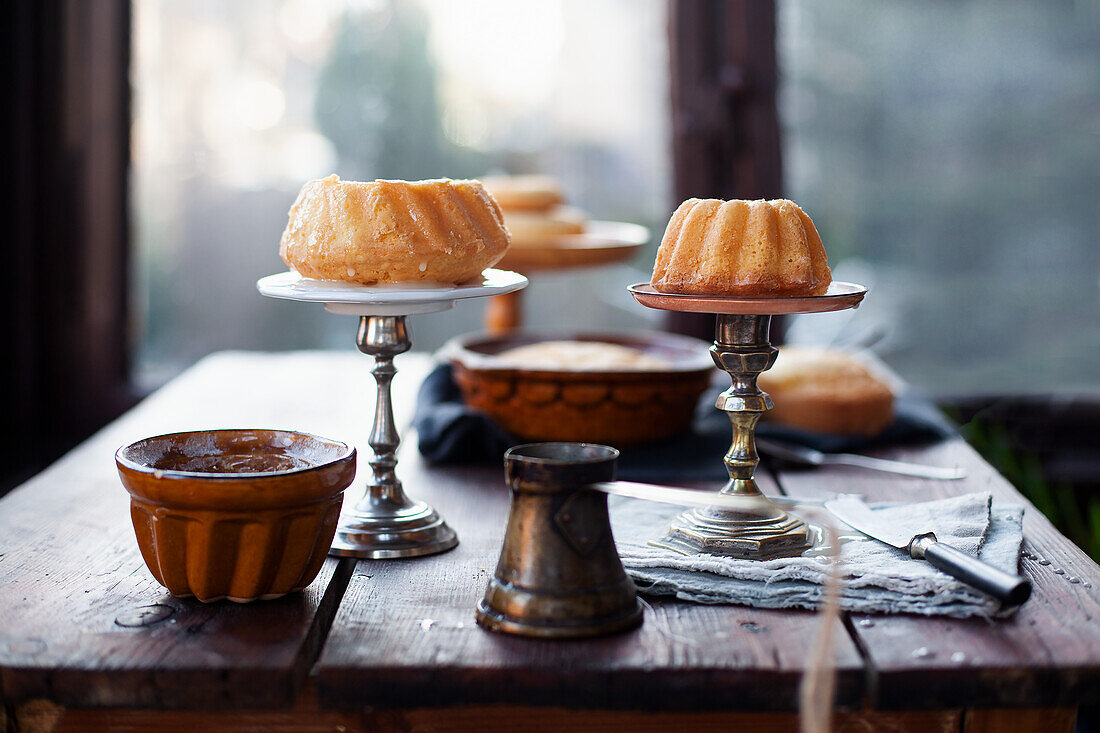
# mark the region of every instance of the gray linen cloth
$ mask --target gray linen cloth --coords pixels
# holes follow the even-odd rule
[[[642,594],[665,595],[702,603],[730,603],[769,608],[819,608],[832,559],[827,555],[755,561],[701,554],[689,556],[648,545],[646,541],[664,535],[670,519],[683,509],[664,504],[612,496],[609,503],[614,537],[624,566]],[[910,558],[907,552],[865,537],[847,527],[821,507],[802,506],[795,512],[814,525],[832,522],[839,537],[842,576],[840,607],[858,613],[907,613],[958,617],[1003,615],[999,602],[939,571],[927,562]],[[1023,506],[992,504],[990,493],[973,493],[946,499],[906,504],[870,504],[886,521],[934,532],[938,539],[1003,570],[1016,573],[1022,541]]]

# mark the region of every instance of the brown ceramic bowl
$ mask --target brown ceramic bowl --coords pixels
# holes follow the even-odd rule
[[[318,574],[335,534],[344,491],[356,475],[355,450],[346,444],[303,433],[277,430],[236,429],[187,432],[151,437],[120,448],[115,457],[122,483],[131,495],[131,514],[139,547],[150,572],[175,596],[194,596],[204,602],[226,598],[239,602],[273,598],[307,587]]]
[[[520,332],[503,336],[467,335],[451,340],[440,353],[454,365],[454,377],[468,406],[486,413],[508,432],[527,441],[593,442],[621,447],[670,437],[689,429],[698,399],[709,383],[714,367],[708,352],[708,342],[666,333],[601,334],[538,334]],[[656,370],[580,370],[514,366],[500,363],[496,355],[511,348],[551,340],[564,340],[609,343],[633,348],[668,361],[668,367]]]

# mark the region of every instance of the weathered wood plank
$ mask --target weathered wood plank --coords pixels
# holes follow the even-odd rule
[[[138,553],[129,516],[128,497],[118,479],[112,456],[117,446],[148,435],[185,429],[223,427],[283,427],[304,430],[365,445],[373,409],[371,360],[349,349],[349,353],[265,355],[226,353],[205,360],[0,502],[0,680],[5,701],[42,697],[72,706],[291,706],[319,648],[353,565],[330,560],[308,590],[279,600],[241,605],[225,602],[207,605],[170,596],[150,575]],[[399,375],[397,384],[414,391],[424,370],[414,370],[410,377]],[[399,415],[407,422],[412,399],[407,395]]]
[[[814,613],[652,601],[640,630],[590,641],[538,641],[487,632],[474,624],[474,605],[483,594],[500,552],[509,500],[501,466],[433,469],[421,462],[410,444],[402,452],[399,472],[411,495],[431,502],[459,533],[460,547],[442,556],[400,561],[361,561],[357,566],[318,665],[318,689],[322,707],[408,707],[469,704],[567,705],[590,708],[662,710],[795,710],[805,656],[819,619]],[[864,668],[856,650],[837,623],[838,702],[844,706],[859,706]]]
[[[527,720],[555,720],[557,707],[689,711],[794,711],[804,656],[817,621],[815,614],[666,602],[654,603],[641,630],[588,642],[536,642],[483,632],[473,622],[472,607],[483,591],[499,551],[508,499],[500,466],[432,469],[420,461],[409,433],[398,471],[413,496],[431,501],[457,530],[462,544],[453,553],[417,560],[331,563],[307,592],[280,601],[243,605],[185,602],[165,595],[140,562],[111,456],[118,445],[146,435],[192,427],[257,426],[303,429],[365,446],[373,410],[371,359],[349,353],[269,355],[225,354],[204,362],[0,503],[0,682],[8,704],[41,698],[73,706],[253,708],[291,706],[332,616],[337,622],[317,669],[321,707],[387,709],[345,718],[381,728],[420,725],[439,731],[466,716],[437,706],[497,703],[545,706],[521,711]],[[1031,555],[1023,566],[1036,583],[1035,597],[1013,619],[988,623],[902,616],[854,617],[838,648],[840,706],[858,709],[865,694],[877,707],[894,709],[1075,704],[1097,698],[1100,634],[1088,625],[1097,609],[1098,568],[1032,510],[1025,525]],[[921,481],[850,469],[778,473],[784,489],[797,496],[844,489],[874,498],[914,500],[985,488],[1017,502],[1019,496],[960,440],[932,448],[888,453],[900,458],[967,465],[973,477],[964,483]],[[427,358],[399,357],[395,393],[398,424],[407,424]],[[961,725],[959,712],[927,717],[927,728]],[[567,714],[598,723],[604,716],[590,711]],[[348,575],[348,592],[338,615],[335,610]],[[397,705],[424,709],[408,713],[388,712]],[[851,639],[863,646],[868,665],[862,660]]]
[[[314,733],[328,733],[334,730],[349,733],[464,733],[474,730],[484,733],[509,733],[521,728],[526,733],[617,733],[626,729],[634,733],[663,733],[686,730],[749,731],[756,733],[798,733],[801,729],[797,713],[647,713],[620,711],[588,711],[508,706],[475,706],[460,708],[434,708],[406,711],[374,711],[359,713],[321,710],[290,715],[264,710],[216,713],[192,711],[177,713],[131,710],[121,711],[107,710],[63,712],[53,728],[27,729],[53,733],[136,733],[156,728],[200,730],[210,733]],[[957,711],[925,711],[886,713],[871,711],[835,713],[832,730],[838,733],[955,733],[960,730],[961,713]],[[1055,733],[1063,729],[1039,726],[999,730]]]
[[[996,708],[967,710],[964,716],[962,731],[966,733],[1020,733],[1024,731],[1041,731],[1045,733],[1071,733],[1076,729],[1077,708],[1010,709]]]
[[[878,708],[900,708],[956,706],[1059,706],[1100,701],[1100,568],[1062,535],[959,437],[931,447],[886,450],[876,455],[939,465],[966,467],[969,477],[958,482],[901,478],[870,471],[838,467],[810,471],[780,470],[778,479],[786,492],[799,497],[840,491],[855,492],[876,500],[917,501],[976,491],[990,491],[997,499],[1026,505],[1024,558],[1020,568],[1034,583],[1033,597],[1012,618],[993,621],[897,616],[853,616],[851,627],[869,657],[871,702]]]
[[[651,713],[620,711],[571,710],[560,707],[470,706],[459,708],[425,708],[409,710],[374,710],[340,711],[319,709],[312,685],[308,685],[293,709],[282,711],[258,710],[222,711],[180,711],[99,709],[93,710],[66,709],[36,700],[15,708],[15,719],[19,729],[39,733],[128,733],[152,730],[200,730],[208,733],[295,732],[305,733],[339,731],[346,733],[462,733],[473,730],[489,733],[503,733],[519,729],[532,733],[610,733],[627,729],[635,733],[664,733],[683,730],[752,731],[762,733],[798,733],[800,720],[796,713],[707,713],[703,712]],[[838,733],[927,733],[935,731],[955,733],[961,729],[964,712],[959,710],[882,712],[859,710],[834,713],[832,730]],[[1047,727],[1012,728],[1046,733]]]

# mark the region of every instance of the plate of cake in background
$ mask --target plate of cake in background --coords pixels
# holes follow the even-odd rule
[[[484,412],[503,429],[523,440],[595,442],[621,447],[671,437],[689,429],[696,405],[715,371],[705,341],[672,334],[644,332],[628,334],[579,333],[545,334],[519,332],[500,336],[470,334],[454,338],[440,350],[440,357],[452,363],[455,379],[467,407]]]
[[[584,210],[570,204],[558,180],[548,175],[488,175],[479,179],[499,205],[511,239],[511,247],[499,265],[504,268],[525,271],[561,269],[621,262],[628,259],[649,240],[649,231],[644,227],[632,223],[592,220]]]
[[[890,375],[878,370],[872,361],[863,359],[856,353],[834,348],[804,345],[783,345],[771,369],[760,374],[758,385],[772,397],[775,407],[762,416],[765,421],[803,430],[836,435],[874,437],[887,428],[894,419],[895,385]]]

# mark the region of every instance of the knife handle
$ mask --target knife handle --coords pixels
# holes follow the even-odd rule
[[[927,560],[930,564],[967,584],[999,599],[1007,606],[1017,606],[1025,602],[1030,596],[1032,588],[1031,583],[1028,579],[1002,571],[947,544],[937,541],[934,535],[928,534],[914,539],[910,547],[910,553],[914,558]]]

